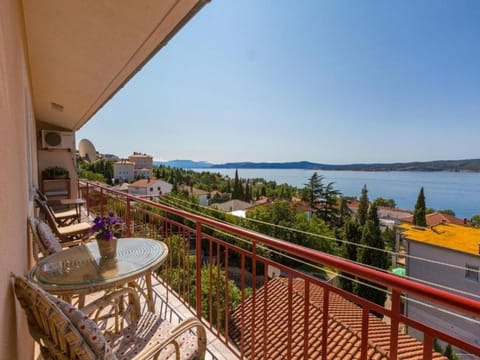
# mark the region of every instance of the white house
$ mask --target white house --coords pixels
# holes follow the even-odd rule
[[[199,201],[199,204],[203,206],[208,206],[209,197],[210,193],[207,191],[185,185],[180,185],[179,190],[188,192],[188,193],[197,197]]]
[[[130,194],[145,197],[156,197],[170,193],[172,190],[173,185],[163,180],[157,179],[141,179],[129,185],[128,192]]]
[[[445,290],[465,296],[479,301],[480,291],[479,273],[480,265],[480,229],[454,224],[445,223],[428,228],[423,228],[407,224],[400,225],[401,235],[406,244],[406,272],[407,276],[434,284],[439,287],[443,286]],[[475,319],[455,316],[429,306],[418,303],[414,298],[406,302],[406,313],[408,317],[435,327],[454,336],[480,346],[480,315]],[[420,337],[424,336],[410,331],[412,335]],[[428,259],[431,261],[425,261],[421,259]]]
[[[114,163],[113,166],[114,175],[114,179],[117,180],[122,181],[120,182],[126,181],[128,182],[134,179],[134,169],[135,165],[134,163],[127,160],[122,160]]]

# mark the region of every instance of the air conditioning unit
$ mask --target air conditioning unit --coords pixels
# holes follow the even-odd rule
[[[41,130],[41,143],[43,149],[72,149],[74,145],[74,134],[71,132],[51,130]]]

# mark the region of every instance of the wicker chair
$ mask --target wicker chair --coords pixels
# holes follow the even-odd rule
[[[26,314],[30,332],[35,341],[39,343],[42,356],[47,359],[74,359],[83,360],[106,359],[110,360],[117,359],[204,359],[206,347],[206,335],[204,327],[197,319],[193,318],[186,320],[176,327],[152,313],[140,314],[140,305],[135,291],[130,288],[124,288],[100,299],[79,311],[71,305],[49,294],[34,284],[24,278],[12,275],[15,293]],[[98,320],[102,311],[109,306],[113,307],[116,314],[122,309],[122,313],[129,322],[126,326],[116,332],[102,332],[93,319]],[[196,327],[196,340],[193,331]]]
[[[28,216],[28,226],[32,235],[32,246],[33,256],[36,262],[42,257],[48,256],[57,253],[62,250],[62,248],[78,245],[85,241],[81,240],[74,240],[60,243],[60,242],[51,229],[50,226],[43,221],[39,219]]]

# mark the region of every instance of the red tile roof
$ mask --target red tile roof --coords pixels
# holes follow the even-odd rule
[[[291,359],[304,359],[304,327],[308,326],[307,353],[307,359],[315,359],[321,356],[321,339],[323,316],[323,289],[317,285],[310,284],[307,325],[304,324],[305,314],[305,282],[300,279],[291,280],[293,288],[291,314],[289,314],[288,279],[276,278],[270,281],[263,288],[256,290],[255,296],[251,296],[235,309],[232,315],[230,330],[230,336],[236,342],[246,358]],[[330,293],[329,300],[328,337],[328,359],[360,359],[362,315],[361,308],[335,293]],[[375,316],[369,315],[368,359],[388,359],[390,340],[390,326]],[[398,359],[422,359],[423,344],[407,334],[398,334]],[[288,354],[289,324],[291,320],[291,353]],[[433,359],[447,359],[441,355],[433,353]],[[244,325],[243,338],[240,330],[242,322],[242,311]],[[265,347],[262,340],[265,334],[266,342]],[[256,316],[253,316],[253,307],[255,307]]]
[[[462,225],[471,226],[471,222],[466,219],[462,219],[443,213],[439,212],[436,212],[426,215],[427,226],[432,227],[444,223],[450,223],[458,225]],[[401,221],[409,223],[413,223],[413,214],[412,216],[408,216],[400,219]]]

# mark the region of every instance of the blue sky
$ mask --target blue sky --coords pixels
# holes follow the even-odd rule
[[[94,143],[98,151],[126,157],[134,151],[144,152],[162,160],[185,159],[202,160],[218,163],[233,161],[293,161],[306,160],[323,163],[387,162],[446,159],[480,158],[480,1],[402,0],[395,1],[245,0],[212,0],[108,103],[77,133],[77,141],[85,137]]]

